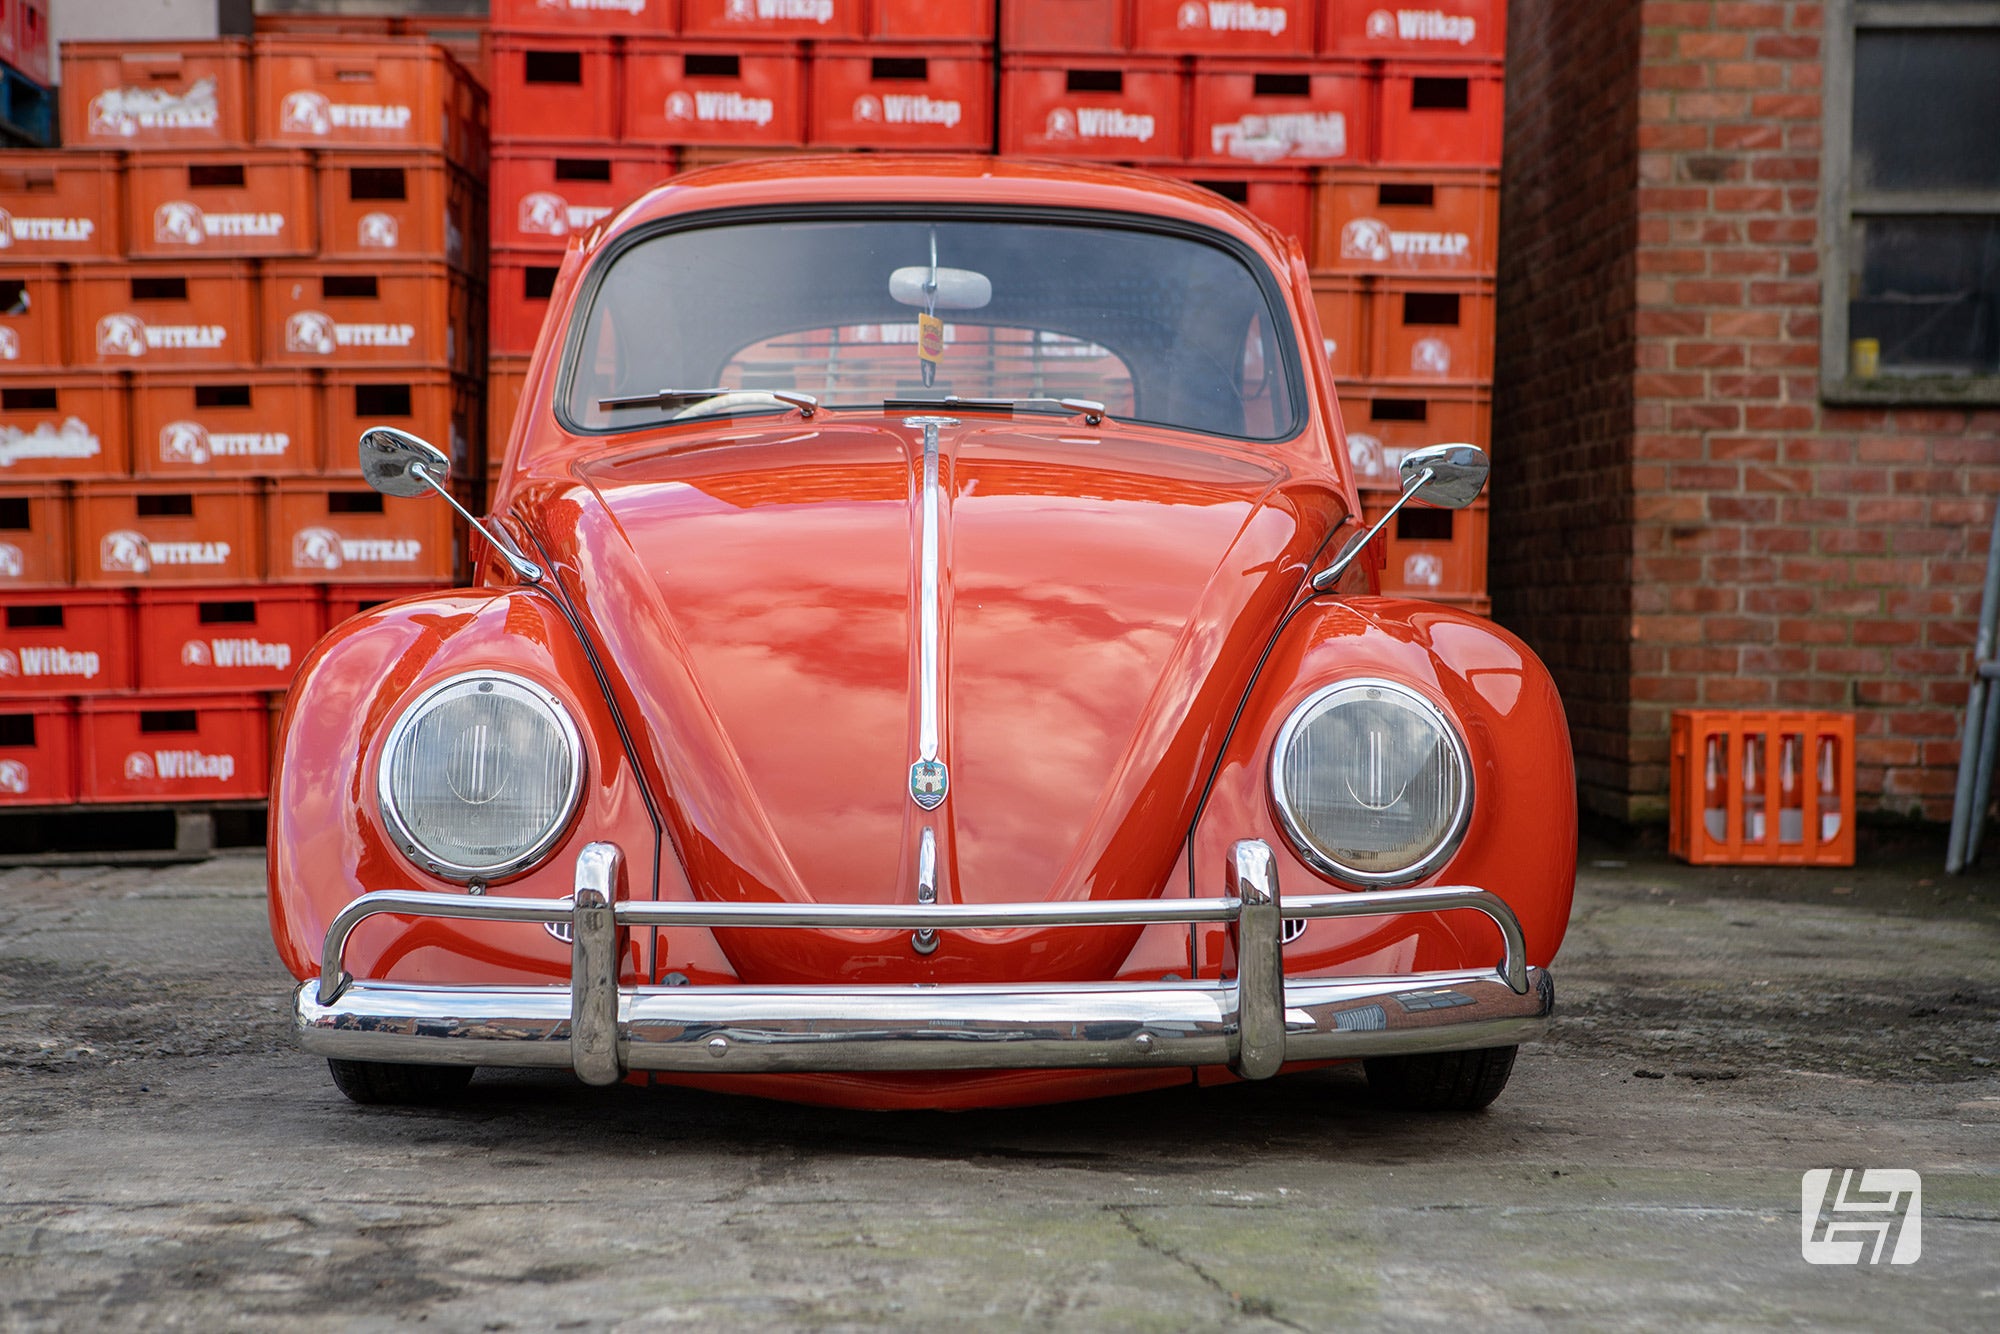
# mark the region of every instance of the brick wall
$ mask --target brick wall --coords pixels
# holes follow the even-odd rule
[[[1633,127],[1637,169],[1627,465],[1629,533],[1628,726],[1623,784],[1595,768],[1610,752],[1593,737],[1585,804],[1635,821],[1664,817],[1669,711],[1685,706],[1851,708],[1857,715],[1857,783],[1862,810],[1948,818],[1989,525],[2000,486],[2000,412],[1833,408],[1819,402],[1820,5],[1624,0],[1614,11],[1638,19],[1636,121],[1604,115],[1607,138]],[[1604,298],[1570,253],[1545,245],[1536,223],[1594,209],[1563,194],[1627,189],[1615,171],[1596,178],[1589,152],[1547,135],[1541,97],[1564,86],[1543,51],[1589,62],[1587,77],[1625,87],[1609,49],[1590,55],[1573,30],[1586,18],[1570,0],[1518,0],[1513,11],[1495,430],[1495,611],[1568,672],[1591,668],[1568,627],[1599,612],[1603,600],[1579,590],[1567,617],[1561,599],[1576,590],[1578,553],[1565,558],[1534,508],[1552,494],[1559,514],[1612,471],[1578,462],[1579,439],[1600,435],[1595,427],[1550,420],[1534,394],[1559,394],[1587,424],[1615,410],[1583,328],[1601,325]],[[1593,731],[1614,695],[1595,680],[1582,693],[1566,678],[1562,686]],[[1617,26],[1603,5],[1586,17]]]
[[[1549,665],[1566,702],[1577,756],[1580,796],[1586,808],[1624,819],[1630,786],[1632,497],[1638,177],[1637,125],[1639,22],[1637,5],[1611,6],[1580,0],[1517,0],[1510,18],[1505,156],[1498,289],[1490,566],[1496,617],[1529,641]]]

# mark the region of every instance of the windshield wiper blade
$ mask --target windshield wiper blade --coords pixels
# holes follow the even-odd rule
[[[913,410],[931,408],[953,408],[975,410],[1014,411],[1022,410],[1083,415],[1089,425],[1099,425],[1107,409],[1102,402],[1078,398],[1027,397],[1014,399],[998,398],[965,398],[954,395],[932,398],[890,398],[883,401],[885,410]]]
[[[811,417],[817,409],[820,401],[814,395],[793,391],[715,387],[700,388],[667,388],[640,395],[599,399],[598,405],[602,410],[646,406],[670,406],[677,403],[696,402],[711,398],[733,395],[754,395],[773,399],[799,410],[803,416]]]

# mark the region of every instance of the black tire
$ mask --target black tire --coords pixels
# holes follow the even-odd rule
[[[474,1067],[384,1063],[329,1058],[328,1063],[333,1082],[348,1099],[361,1105],[432,1105],[451,1102],[464,1093],[474,1073]]]
[[[1373,1058],[1363,1061],[1369,1086],[1382,1101],[1399,1109],[1426,1111],[1475,1111],[1485,1108],[1497,1098],[1507,1084],[1518,1050],[1516,1045],[1486,1049]]]

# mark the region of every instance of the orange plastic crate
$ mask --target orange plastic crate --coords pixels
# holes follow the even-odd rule
[[[1334,377],[1342,381],[1364,377],[1366,373],[1368,350],[1367,330],[1368,296],[1365,284],[1356,280],[1340,278],[1314,278],[1313,297],[1322,338],[1323,350]]]
[[[304,37],[276,35],[256,38],[256,125],[259,144],[316,148],[433,149],[474,170],[484,170],[488,134],[486,96],[460,64],[441,49],[419,38]]]
[[[1209,166],[1161,166],[1158,173],[1193,182],[1238,204],[1263,221],[1305,244],[1309,235],[1312,191],[1309,172],[1301,168],[1220,165]]]
[[[1462,60],[1473,57],[1500,57],[1506,48],[1507,0],[1423,0],[1423,4],[1400,7],[1386,6],[1382,0],[1320,0],[1319,49],[1324,53],[1373,58],[1428,58]]]
[[[8,263],[55,261],[75,262],[118,258],[122,253],[120,164],[116,154],[71,150],[58,153],[45,151],[0,152],[0,256]]]
[[[66,696],[129,689],[134,679],[133,648],[133,610],[129,593],[68,589],[40,594],[0,593],[0,695]]]
[[[438,367],[470,372],[477,352],[472,319],[473,295],[467,276],[442,264],[427,262],[274,262],[265,266],[262,312],[266,364],[344,369],[382,365]]]
[[[438,371],[348,371],[328,374],[324,397],[324,475],[359,477],[358,442],[362,432],[375,426],[391,426],[413,433],[435,445],[449,456],[454,476],[464,478],[481,462],[474,452],[480,438],[478,381]]]
[[[139,657],[137,676],[142,691],[195,693],[285,690],[299,663],[323,632],[323,609],[317,588],[251,586],[141,591],[137,596],[137,640],[147,648]]]
[[[747,3],[743,0],[680,0],[680,31],[685,35],[733,40],[774,38],[828,40],[863,36],[864,0],[782,0]]]
[[[488,476],[494,475],[501,465],[525,384],[530,362],[530,358],[518,356],[494,356],[489,363],[485,417],[487,426],[486,461]]]
[[[1486,384],[1491,381],[1493,360],[1494,296],[1491,281],[1431,279],[1381,279],[1371,298],[1369,374],[1377,378],[1432,383]]]
[[[1129,37],[1128,0],[1008,0],[1000,6],[1000,46],[1003,52],[1090,53],[1115,53],[1127,48]]]
[[[1380,584],[1383,595],[1425,598],[1438,596],[1483,597],[1487,592],[1487,512],[1484,500],[1457,511],[1412,503],[1399,510],[1377,538],[1386,556]],[[1393,502],[1387,497],[1372,493],[1364,498],[1364,520],[1371,525]]]
[[[1695,710],[1675,710],[1671,719],[1669,852],[1693,864],[1851,866],[1855,859],[1854,716],[1840,713]]]
[[[867,0],[865,26],[868,37],[893,41],[992,42],[995,32],[995,0]]]
[[[1205,59],[1194,62],[1189,112],[1189,156],[1195,160],[1222,162],[1295,165],[1367,162],[1370,154],[1370,87],[1365,67],[1357,62]]]
[[[1490,448],[1491,402],[1486,390],[1464,387],[1373,386],[1349,381],[1340,385],[1340,404],[1347,445],[1357,484],[1364,490],[1401,491],[1399,468],[1404,455],[1416,448],[1442,443],[1467,443]]]
[[[1003,57],[1000,104],[1002,153],[1147,162],[1176,162],[1185,158],[1184,78],[1179,60],[1159,57],[1045,56]]]
[[[490,348],[495,355],[524,355],[532,352],[547,316],[552,291],[563,256],[558,252],[522,252],[498,251],[494,255],[490,293]]]
[[[267,794],[269,757],[267,709],[262,695],[164,696],[85,699],[79,703],[80,800],[87,802],[146,802],[261,798]]]
[[[50,482],[0,485],[0,590],[62,586],[69,583],[71,503],[63,483]]]
[[[1492,275],[1497,267],[1498,175],[1486,170],[1437,170],[1344,171],[1328,173],[1315,189],[1311,263],[1316,272]]]
[[[497,248],[548,249],[560,254],[571,234],[583,234],[656,183],[673,175],[673,150],[659,147],[625,147],[577,142],[504,145],[495,148],[491,180],[493,245]]]
[[[556,140],[579,140],[609,143],[618,137],[620,59],[615,44],[607,38],[579,35],[497,32],[491,44],[494,83],[493,132],[504,143]]]
[[[160,584],[248,582],[261,575],[258,494],[243,484],[207,482],[83,483],[76,488],[73,532],[75,582],[88,586],[136,586]]]
[[[1380,77],[1376,161],[1386,165],[1427,165],[1497,167],[1501,160],[1503,89],[1502,72],[1497,64],[1432,66],[1391,62]]]
[[[817,46],[812,59],[807,143],[817,146],[889,148],[914,150],[988,150],[991,144],[992,66],[985,46],[903,45],[878,43]]]
[[[126,168],[129,250],[137,258],[270,257],[313,254],[317,238],[312,165],[309,154],[294,150],[236,151],[229,153],[135,155]]]
[[[796,42],[660,41],[634,38],[627,43],[622,84],[622,138],[637,143],[751,146],[796,146],[804,143],[807,97],[803,48]],[[559,125],[563,139],[576,137],[576,131]]]
[[[66,365],[65,353],[67,288],[60,269],[54,265],[11,265],[0,269],[0,372],[53,370]]]
[[[615,4],[600,0],[492,0],[490,11],[492,29],[499,31],[581,33],[605,36],[664,35],[675,32],[675,0],[616,0]],[[422,22],[414,18],[403,20],[407,25]]]
[[[1198,0],[1132,0],[1132,47],[1139,52],[1198,56],[1237,55],[1268,57],[1308,57],[1314,52],[1315,10],[1320,0],[1258,0],[1253,4],[1213,4]]]
[[[84,373],[13,374],[0,384],[0,482],[20,478],[75,478],[122,475],[127,469],[126,433],[127,403],[124,382],[116,375]]]
[[[215,260],[193,265],[162,262],[80,268],[70,276],[69,338],[72,364],[110,369],[254,365],[258,357],[255,317],[257,280],[248,262]]]
[[[448,581],[456,575],[456,556],[452,510],[440,497],[388,498],[358,482],[348,485],[278,481],[268,497],[268,576],[275,582],[375,582]]]
[[[0,705],[0,805],[16,806],[69,804],[77,799],[76,732],[74,706],[66,700],[13,700]]]
[[[63,42],[62,49],[61,120],[65,142],[71,146],[119,149],[208,148],[243,145],[249,141],[250,111],[249,43],[241,39],[228,38],[205,41],[139,42]]]
[[[317,168],[321,259],[390,261],[405,260],[441,261],[471,273],[483,273],[486,257],[480,245],[484,233],[476,184],[470,175],[437,152],[407,154],[330,152],[319,154]]]
[[[152,479],[199,479],[299,475],[317,472],[321,462],[319,387],[312,371],[226,370],[144,376],[132,389],[131,412],[134,473]]]

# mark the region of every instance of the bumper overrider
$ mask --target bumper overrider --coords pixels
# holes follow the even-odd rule
[[[569,1068],[588,1084],[611,1084],[631,1070],[731,1073],[1227,1066],[1244,1079],[1268,1078],[1284,1063],[1505,1046],[1539,1034],[1553,1009],[1553,984],[1545,970],[1527,965],[1519,921],[1498,896],[1470,886],[1279,896],[1273,854],[1262,841],[1242,841],[1232,848],[1229,897],[971,905],[868,905],[625,901],[622,857],[616,845],[593,842],[578,857],[573,896],[560,900],[385,891],[361,895],[336,917],[325,936],[321,976],[297,991],[293,1028],[303,1048],[328,1057],[366,1061]],[[686,927],[952,930],[1225,922],[1233,935],[1238,968],[1234,979],[1111,983],[771,986],[618,986],[625,933],[632,929]],[[361,920],[377,915],[567,924],[574,935],[570,986],[450,986],[355,980],[342,967],[347,939]],[[1451,910],[1479,911],[1499,926],[1505,949],[1496,969],[1381,976],[1286,978],[1280,943],[1284,919],[1383,916]]]

